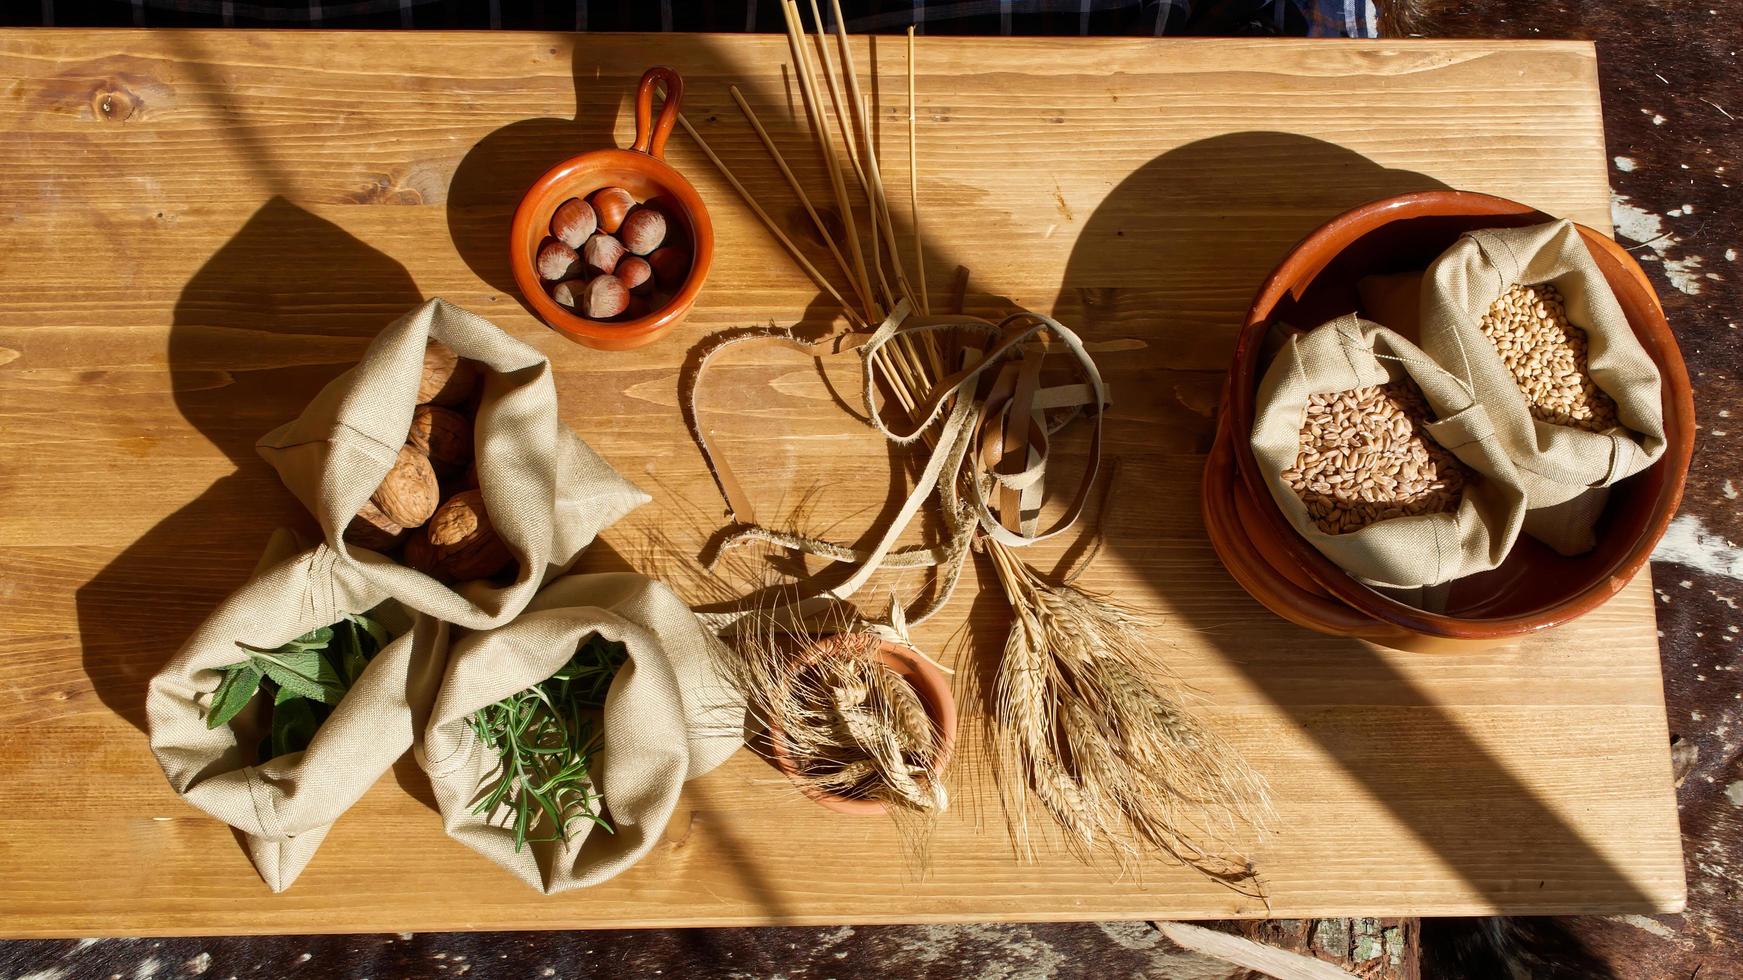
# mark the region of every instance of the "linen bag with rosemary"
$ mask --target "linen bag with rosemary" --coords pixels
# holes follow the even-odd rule
[[[321,391],[298,418],[263,436],[256,448],[319,521],[328,546],[363,577],[409,607],[468,629],[486,629],[512,620],[549,576],[560,574],[603,528],[649,499],[559,422],[553,373],[547,357],[482,318],[434,298],[385,328],[371,343],[360,361]],[[451,587],[395,559],[345,541],[344,531],[390,470],[411,426],[427,344],[433,338],[483,368],[482,392],[473,433],[479,487],[492,526],[519,563],[514,579],[504,587],[483,579]]]
[[[1524,493],[1486,410],[1458,380],[1393,331],[1351,314],[1286,339],[1265,374],[1258,391],[1251,445],[1272,497],[1298,531],[1326,557],[1373,586],[1405,589],[1439,584],[1499,566],[1516,540],[1524,515]],[[1419,390],[1434,420],[1419,424],[1424,434],[1475,472],[1452,510],[1386,518],[1342,534],[1325,531],[1291,482],[1302,451],[1302,433],[1313,396],[1354,391],[1403,381]]]
[[[265,882],[276,893],[289,887],[307,865],[335,821],[368,790],[414,742],[436,693],[449,627],[432,617],[397,610],[385,591],[324,545],[300,552],[292,534],[276,531],[254,575],[198,628],[172,660],[150,682],[146,702],[150,745],[173,789],[189,803],[242,832],[247,853]],[[224,668],[246,657],[243,646],[269,650],[356,613],[373,610],[395,637],[369,660],[303,749],[252,763],[266,698],[258,693],[230,723],[210,727],[208,717]]]
[[[744,703],[718,669],[717,642],[682,600],[662,584],[629,572],[560,577],[539,593],[516,620],[496,629],[468,634],[455,643],[429,723],[415,754],[430,778],[447,833],[546,894],[599,884],[629,868],[656,844],[676,806],[684,782],[713,770],[743,743]],[[560,832],[543,806],[534,811],[532,832],[517,831],[515,808],[505,803],[480,814],[478,804],[511,777],[501,751],[481,739],[474,718],[479,711],[544,682],[565,667],[583,644],[595,639],[622,646],[624,659],[611,679],[598,720],[599,746],[586,763],[587,781],[580,805],[555,802],[566,823]],[[508,796],[528,795],[535,778],[509,787]],[[611,830],[607,832],[582,809],[599,817]],[[532,843],[517,847],[517,834]]]
[[[1425,277],[1421,303],[1422,350],[1466,384],[1489,413],[1504,448],[1517,467],[1528,503],[1523,531],[1563,554],[1581,554],[1595,544],[1593,528],[1608,496],[1606,488],[1656,462],[1666,447],[1659,371],[1629,325],[1626,316],[1574,223],[1564,220],[1527,227],[1468,232],[1434,262]],[[1506,297],[1538,336],[1514,346],[1512,331],[1484,318]],[[1510,290],[1548,285],[1558,293],[1546,303]],[[1545,327],[1567,339],[1541,337]],[[1510,345],[1504,355],[1497,342]]]

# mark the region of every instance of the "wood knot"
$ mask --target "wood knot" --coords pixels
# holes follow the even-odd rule
[[[91,105],[95,115],[106,122],[121,123],[133,117],[142,108],[142,101],[131,92],[124,88],[99,88],[92,96]]]

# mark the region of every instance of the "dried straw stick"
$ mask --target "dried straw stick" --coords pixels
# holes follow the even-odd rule
[[[738,87],[734,84],[729,91],[748,121],[759,136],[768,152],[816,227],[820,237],[827,246],[864,307],[865,316],[868,321],[875,320],[871,297],[859,293],[859,285],[845,258],[803,188],[755,113],[742,95]]]
[[[888,203],[872,140],[872,130],[861,92],[851,46],[838,0],[830,0],[836,23],[837,39],[842,56],[842,70],[846,78],[853,106],[858,114],[866,168],[870,181],[874,219],[882,217],[881,229],[884,234],[899,288],[917,310],[920,306],[899,257],[893,225],[889,217]]]
[[[782,9],[786,24],[790,50],[795,62],[795,73],[812,131],[825,164],[842,218],[862,295],[870,295],[871,287],[850,202],[830,139],[828,118],[821,110],[815,91],[816,82],[802,39],[800,17],[795,0],[783,0]]]
[[[816,0],[809,0],[816,31],[816,45],[823,68],[823,73],[849,152],[848,156],[863,191],[871,201],[872,189],[863,167],[854,152],[853,126],[842,98],[841,91],[834,74],[836,70],[828,51],[827,36]],[[873,239],[875,245],[875,233]]]
[[[916,127],[915,29],[911,24],[907,32],[908,118],[909,167],[911,206],[911,216],[920,309],[923,314],[930,315],[918,195],[918,169]]]
[[[850,319],[859,321],[860,317],[855,310],[800,251],[797,247],[764,210],[752,195],[718,157],[684,116],[680,113],[678,121],[694,141],[719,171],[763,222],[767,228],[788,251],[806,273],[841,306]]]

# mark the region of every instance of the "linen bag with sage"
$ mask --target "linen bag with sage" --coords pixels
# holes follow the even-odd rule
[[[1524,494],[1486,411],[1458,380],[1393,331],[1352,314],[1286,338],[1263,377],[1257,397],[1251,447],[1273,498],[1294,526],[1313,546],[1341,567],[1374,587],[1409,589],[1439,584],[1498,566],[1515,542],[1524,515]],[[1322,530],[1284,474],[1296,468],[1310,396],[1407,381],[1419,389],[1434,419],[1421,426],[1425,434],[1477,474],[1464,488],[1454,511],[1393,517],[1338,535]]]
[[[273,892],[287,889],[308,864],[334,822],[368,790],[414,742],[436,693],[448,638],[448,626],[431,617],[397,610],[385,591],[324,545],[299,552],[291,533],[276,531],[254,575],[212,613],[149,684],[146,705],[150,745],[173,789],[189,803],[242,832],[248,856]],[[206,721],[223,668],[246,657],[238,643],[269,650],[351,614],[372,610],[395,637],[372,658],[315,731],[306,749],[253,763],[267,705],[263,690],[230,722],[210,729]]]
[[[1574,223],[1564,220],[1526,227],[1469,231],[1435,261],[1425,276],[1421,301],[1421,346],[1426,353],[1465,383],[1489,413],[1505,449],[1519,471],[1528,506],[1524,532],[1569,556],[1587,551],[1596,543],[1593,529],[1607,499],[1607,487],[1646,468],[1661,457],[1666,445],[1659,370],[1632,330],[1621,307]],[[1585,333],[1586,369],[1598,393],[1614,403],[1614,423],[1597,432],[1557,420],[1545,406],[1534,410],[1497,347],[1480,328],[1485,314],[1513,287],[1552,284],[1560,293],[1567,321]]]
[[[429,724],[415,753],[432,782],[438,807],[449,834],[498,864],[530,886],[548,894],[598,884],[628,869],[657,843],[676,806],[684,782],[714,769],[743,743],[743,701],[719,670],[720,642],[675,594],[658,582],[630,573],[571,575],[550,583],[515,621],[493,630],[472,633],[455,642]],[[474,812],[480,798],[506,776],[500,754],[478,738],[468,719],[480,709],[546,680],[565,666],[580,644],[595,636],[624,646],[628,655],[609,684],[600,721],[602,743],[588,767],[611,833],[582,818],[569,827],[569,840],[532,843],[517,851],[508,804],[484,815]]]
[[[373,339],[360,361],[321,391],[298,418],[263,436],[256,448],[320,523],[328,547],[366,579],[406,605],[461,627],[483,629],[507,623],[524,608],[546,578],[561,573],[601,530],[648,499],[559,421],[555,386],[548,358],[492,323],[439,299],[432,299],[391,324]],[[473,438],[479,488],[493,528],[519,564],[512,582],[501,586],[484,579],[451,587],[388,556],[346,542],[343,532],[391,468],[411,426],[428,340],[440,341],[483,369],[481,400],[475,414]]]

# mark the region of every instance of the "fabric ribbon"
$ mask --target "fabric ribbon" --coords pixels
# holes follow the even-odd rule
[[[932,596],[907,609],[894,602],[885,628],[905,636],[907,624],[918,624],[942,608],[952,595],[976,530],[1006,546],[1025,547],[1068,531],[1082,514],[1100,471],[1103,410],[1111,402],[1097,367],[1077,335],[1051,318],[1021,311],[996,323],[968,316],[916,316],[903,300],[874,331],[838,333],[817,341],[804,341],[786,330],[744,332],[721,341],[701,357],[684,407],[703,457],[739,526],[722,540],[719,551],[761,541],[855,568],[846,580],[822,590],[799,588],[814,593],[776,611],[776,618],[794,624],[832,608],[862,588],[879,569],[939,568],[938,585]],[[860,549],[818,538],[772,529],[757,523],[752,503],[701,420],[697,394],[708,366],[724,350],[748,344],[772,345],[822,358],[855,353],[862,359],[863,398],[871,426],[899,447],[929,441],[930,452],[913,489],[870,549]],[[1093,423],[1088,467],[1065,513],[1045,530],[1038,526],[1052,436],[1086,411]],[[939,544],[897,547],[897,542],[936,490],[946,532]],[[893,428],[883,419],[880,386],[913,394],[908,428]],[[1047,357],[1069,355],[1082,379],[1053,387],[1041,384]],[[898,376],[905,366],[911,379],[931,386],[918,392]],[[738,617],[764,608],[716,618],[723,626]],[[954,370],[935,381],[949,359]]]

